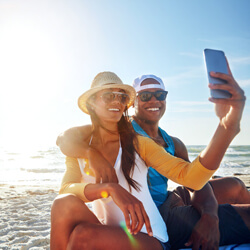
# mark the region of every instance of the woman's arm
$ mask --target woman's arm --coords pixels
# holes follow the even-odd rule
[[[82,177],[78,162],[76,158],[66,157],[66,171],[64,175],[59,193],[61,194],[70,193],[75,195],[79,198],[85,202],[88,202],[102,198],[106,198],[111,196],[113,200],[123,213],[125,218],[126,225],[129,231],[133,234],[137,234],[145,223],[146,228],[149,235],[152,236],[152,231],[149,219],[147,214],[141,201],[140,201],[132,195],[126,190],[117,183],[107,183],[97,184],[85,183]]]
[[[106,183],[104,184],[90,184],[86,186],[85,191],[85,195],[89,200],[93,200],[101,198],[106,198],[111,196],[113,200],[123,213],[125,218],[126,225],[128,229],[131,234],[137,234],[141,229],[145,223],[146,228],[149,236],[152,236],[152,230],[148,215],[145,210],[142,202],[132,195],[120,185],[116,183]]]

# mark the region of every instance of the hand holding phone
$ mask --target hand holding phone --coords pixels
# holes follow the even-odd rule
[[[209,83],[214,84],[224,84],[228,82],[218,78],[211,77],[210,74],[211,71],[218,72],[226,74],[229,74],[225,55],[223,51],[210,49],[205,49],[204,51],[205,63],[207,71]],[[222,90],[212,89],[213,90],[210,90],[212,98],[230,98],[231,94],[227,91],[226,90]]]

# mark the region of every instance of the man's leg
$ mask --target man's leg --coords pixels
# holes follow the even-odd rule
[[[218,204],[227,204],[225,203],[232,204],[250,204],[250,193],[247,189],[244,183],[239,179],[235,177],[222,177],[224,178],[213,179],[209,181],[213,189],[216,198],[218,202]]]
[[[232,205],[237,212],[241,217],[248,229],[250,232],[250,205],[243,204],[240,204],[236,205]]]
[[[220,239],[220,245],[240,244],[243,243],[250,243],[250,205],[235,205],[226,204],[222,205],[219,205],[219,209],[218,213],[219,217]]]
[[[198,212],[194,207],[190,206],[179,206],[171,208],[170,209],[171,199],[166,201],[160,208],[160,212],[167,226],[171,247],[171,249],[176,249],[185,248],[185,244],[189,239],[193,230],[193,229],[200,218],[200,214]],[[224,245],[246,243],[250,243],[250,232],[248,228],[250,221],[250,206],[246,205],[236,206],[226,204],[224,205],[220,205],[218,211],[219,221],[220,237],[220,246]]]

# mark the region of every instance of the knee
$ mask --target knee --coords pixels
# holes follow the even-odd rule
[[[82,223],[76,226],[71,234],[68,245],[67,249],[72,249],[70,250],[79,249],[83,249],[81,250],[90,249],[95,249],[97,242],[97,241],[101,238],[97,236],[98,232],[98,225],[91,224],[86,222],[87,223]]]
[[[59,221],[57,220],[64,221],[68,219],[69,218],[73,218],[71,217],[79,211],[76,211],[80,209],[78,208],[83,205],[83,203],[80,199],[75,196],[70,194],[65,194],[67,195],[59,195],[53,202],[51,209],[51,219]]]
[[[244,192],[246,191],[246,187],[243,181],[236,177],[231,177],[232,184],[233,182],[234,184],[234,188],[236,192],[236,195],[240,195],[239,196]]]
[[[248,191],[243,181],[236,177],[228,177],[230,178],[231,188],[232,199],[233,199],[232,203],[235,204],[240,203],[238,204],[245,203],[246,203],[249,195],[248,192]]]

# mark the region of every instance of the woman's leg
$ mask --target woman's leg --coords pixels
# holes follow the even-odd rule
[[[76,226],[71,235],[68,246],[68,249],[76,250],[80,249],[85,250],[83,249],[90,250],[88,249],[103,250],[117,249],[122,250],[153,250],[162,249],[162,247],[158,240],[143,233],[138,233],[137,235],[133,236],[126,232],[122,227],[101,225],[102,224],[96,224],[82,223]]]
[[[66,195],[59,195],[54,201],[51,210],[51,233],[50,246],[51,250],[55,249],[58,250],[62,249],[66,249],[70,236],[75,227],[79,224],[83,222],[87,222],[91,223],[100,224],[100,223],[96,217],[89,209],[85,204],[85,203],[75,196],[70,194]]]
[[[250,193],[247,189],[244,183],[239,179],[235,177],[225,177],[221,178],[215,179],[209,181],[213,189],[215,195],[218,202],[218,204],[227,204],[225,203],[232,204],[250,204]]]
[[[51,213],[51,250],[56,249],[56,250],[67,249],[112,249],[127,249],[125,250],[134,249],[150,249],[159,250],[163,248],[158,240],[143,233],[139,233],[135,236],[130,235],[123,227],[111,226],[102,225],[96,217],[82,201],[73,195],[60,195],[55,200],[52,206]]]

